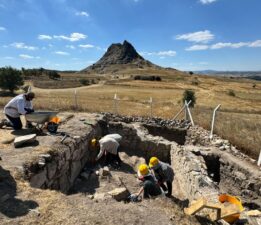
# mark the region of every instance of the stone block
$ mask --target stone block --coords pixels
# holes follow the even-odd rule
[[[108,167],[106,166],[100,169],[100,175],[103,176],[109,176],[110,175],[110,171]]]
[[[122,201],[127,200],[128,196],[130,195],[129,191],[125,188],[124,187],[122,188],[117,188],[107,193],[113,197],[111,198],[113,198],[118,201]]]
[[[37,174],[35,174],[32,178],[31,176],[30,183],[32,187],[40,188],[47,180],[47,172],[45,168],[44,170]]]
[[[56,172],[57,166],[55,162],[54,162],[47,164],[47,176],[49,180],[53,178]]]
[[[17,137],[15,138],[14,143],[15,148],[21,147],[21,146],[25,144],[29,144],[33,143],[36,139],[36,134],[29,134],[31,135],[26,135]]]
[[[74,161],[76,162],[72,162],[71,167],[71,171],[70,182],[73,183],[75,179],[79,174],[82,169],[81,165],[81,161]]]

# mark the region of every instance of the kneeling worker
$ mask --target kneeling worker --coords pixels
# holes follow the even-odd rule
[[[138,198],[143,192],[143,197],[144,199],[158,196],[162,195],[162,192],[160,187],[157,183],[155,177],[151,174],[147,165],[146,164],[142,164],[139,166],[138,173],[138,179],[142,181],[142,187],[139,191],[137,195],[134,195],[136,194],[131,195],[131,199],[134,201],[138,199]]]
[[[174,179],[174,172],[172,168],[169,164],[159,161],[157,157],[152,157],[149,162],[149,166],[152,170],[153,169],[155,176],[163,190],[168,192],[167,193],[166,196],[170,197],[172,194],[172,183]],[[166,181],[167,187],[166,187],[164,183],[165,183]]]
[[[22,129],[22,123],[20,117],[20,115],[24,115],[29,113],[34,112],[32,103],[31,101],[35,98],[35,94],[32,92],[28,92],[30,93],[22,94],[21,94],[10,100],[4,108],[4,112],[6,116],[10,122],[6,121],[2,121],[0,124],[0,127],[4,126],[4,125],[13,127],[15,129],[13,130],[18,130]]]
[[[91,143],[94,145],[98,146],[100,149],[99,153],[96,158],[95,160],[98,161],[104,154],[105,158],[105,163],[107,164],[114,163],[112,162],[116,161],[116,166],[118,169],[121,165],[121,160],[119,156],[118,148],[120,144],[119,143],[118,141],[120,141],[122,137],[118,134],[111,134],[105,136],[98,141],[98,143],[96,139],[92,139]]]

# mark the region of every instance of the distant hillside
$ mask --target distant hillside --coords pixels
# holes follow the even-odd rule
[[[130,43],[125,40],[123,44],[119,43],[111,45],[101,59],[99,60],[94,64],[82,70],[81,72],[97,73],[101,73],[101,74],[109,72],[113,72],[115,70],[120,70],[128,68],[145,68],[143,67],[150,68],[148,67],[155,68],[160,68],[160,67],[143,58],[143,57],[139,55],[135,49]]]
[[[192,71],[197,74],[214,75],[230,76],[241,77],[250,77],[261,76],[261,71],[226,71],[210,70],[203,70],[199,71]]]

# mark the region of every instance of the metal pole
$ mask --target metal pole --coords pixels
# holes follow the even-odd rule
[[[260,166],[261,166],[261,149],[260,152],[259,157],[257,165]]]
[[[216,111],[220,108],[221,105],[220,104],[214,109],[213,113],[212,122],[211,128],[210,139],[214,138],[213,137],[213,133],[215,120]]]
[[[75,109],[79,108],[78,107],[77,96],[77,92],[76,88],[74,92],[75,104]]]
[[[192,118],[191,112],[190,112],[189,105],[186,103],[186,109],[187,109],[187,112],[189,116],[192,126],[196,125],[194,124],[193,118]],[[185,101],[186,102],[186,101]]]
[[[175,120],[184,109],[186,107],[185,103],[184,105],[178,113],[174,116],[173,120]],[[188,106],[191,102],[191,99],[188,103]]]

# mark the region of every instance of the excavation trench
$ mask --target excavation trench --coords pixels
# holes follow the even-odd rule
[[[212,149],[195,146],[185,145],[187,131],[183,128],[164,128],[157,125],[138,123],[127,123],[120,121],[112,121],[100,120],[85,133],[81,136],[69,138],[63,143],[52,147],[56,150],[50,153],[51,157],[46,157],[44,166],[40,167],[34,164],[26,169],[25,177],[28,179],[33,187],[53,189],[70,194],[81,192],[92,194],[98,191],[105,192],[114,187],[111,178],[104,183],[94,173],[87,179],[83,179],[81,174],[86,171],[93,172],[99,169],[93,162],[98,152],[91,147],[90,142],[93,137],[100,137],[108,133],[119,133],[123,137],[120,147],[120,156],[124,162],[122,170],[112,172],[115,177],[120,177],[124,180],[124,184],[132,191],[136,191],[137,187],[135,175],[139,164],[149,160],[151,156],[156,156],[162,161],[170,163],[175,172],[175,179],[173,189],[174,195],[181,199],[187,199],[191,201],[202,196],[223,193],[227,193],[241,196],[250,201],[256,198],[259,202],[261,183],[256,177],[251,177],[247,169],[240,165],[235,161],[230,162],[229,158]],[[254,204],[255,208],[260,206]]]

